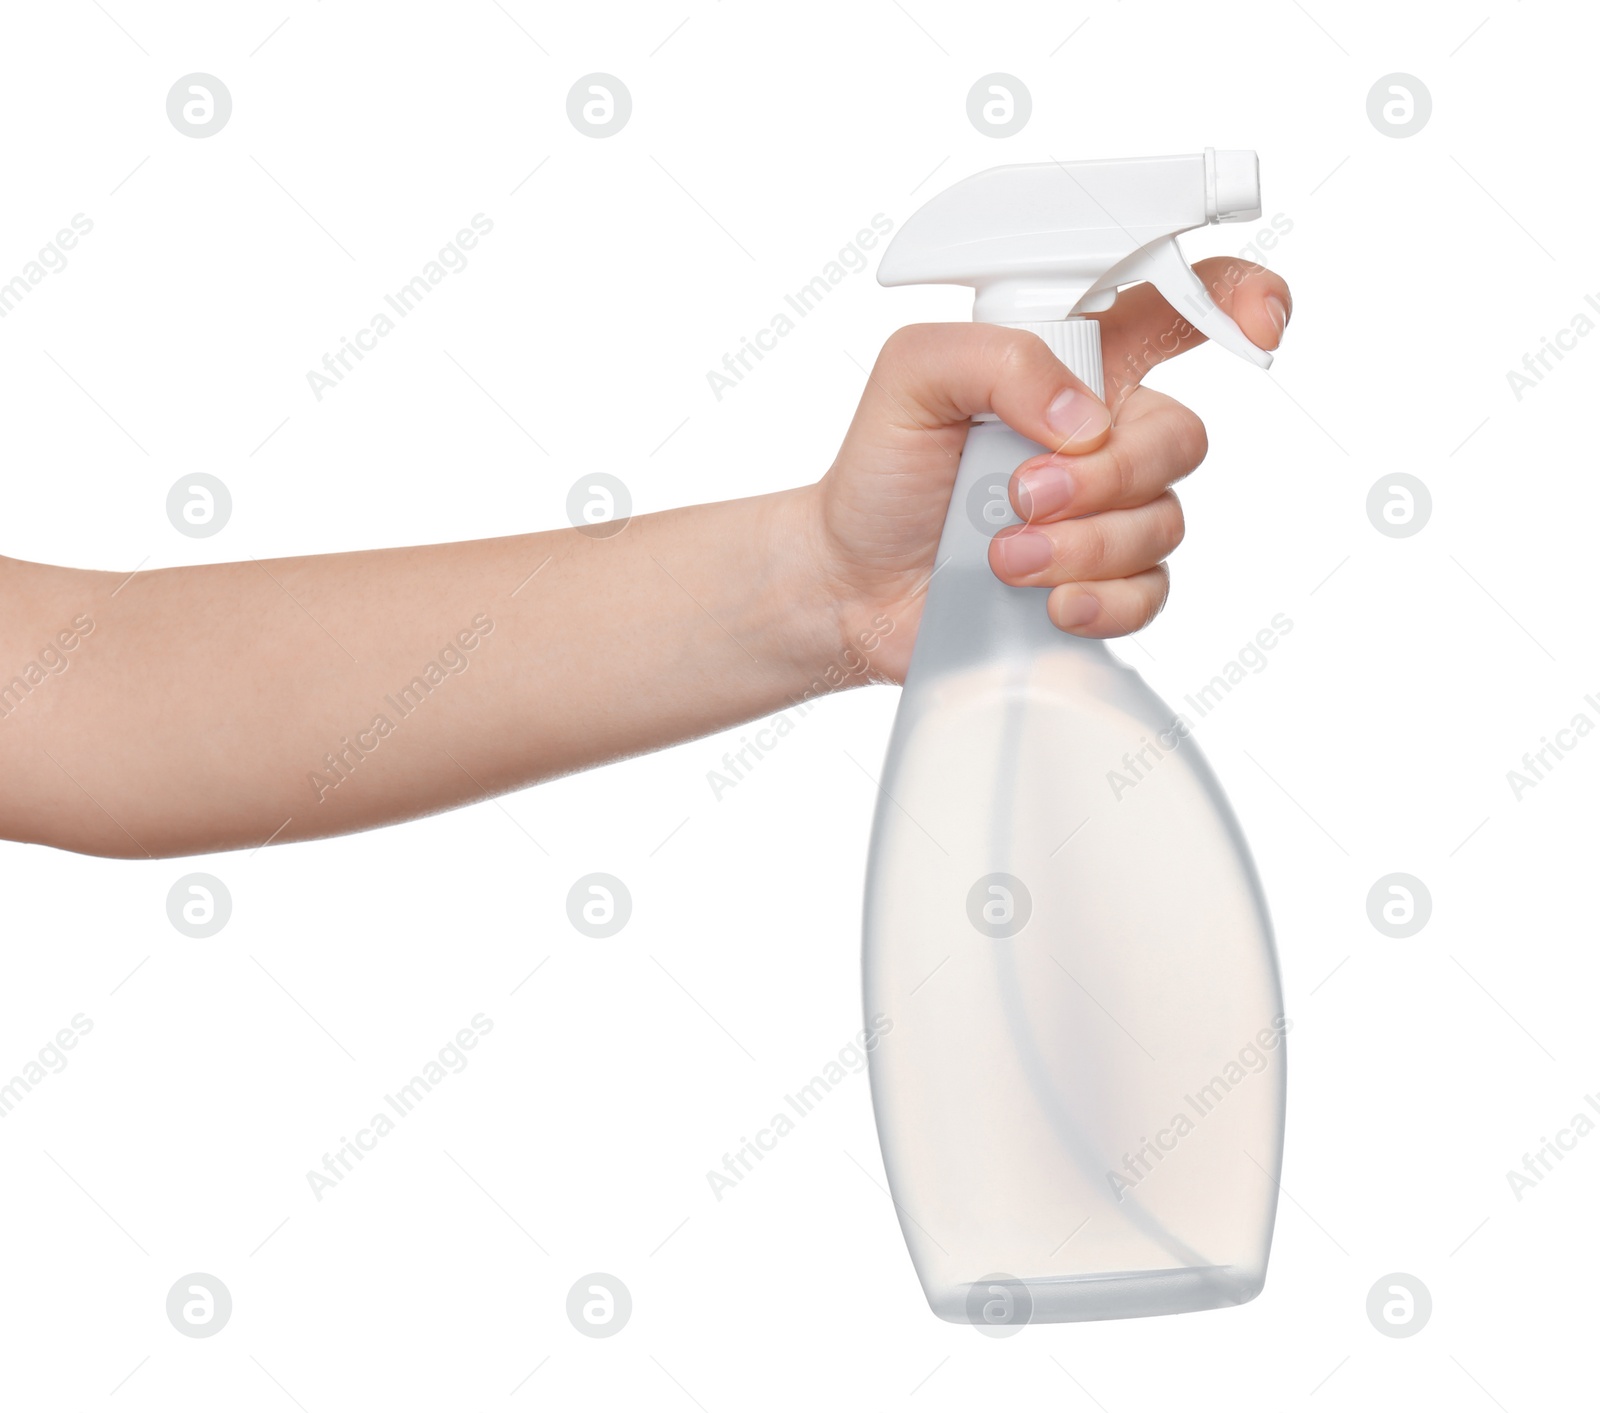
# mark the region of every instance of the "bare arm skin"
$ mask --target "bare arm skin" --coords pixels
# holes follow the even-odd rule
[[[608,537],[570,529],[475,542],[161,570],[126,576],[0,559],[0,837],[113,857],[156,857],[260,846],[359,830],[456,806],[608,760],[709,733],[846,685],[903,679],[969,416],[988,409],[1055,453],[1028,461],[1012,480],[1013,503],[1028,525],[997,538],[990,562],[1007,583],[1053,586],[1049,613],[1063,630],[1103,638],[1144,626],[1166,599],[1165,559],[1183,535],[1173,484],[1200,463],[1205,434],[1194,414],[1129,377],[1111,396],[1115,418],[1031,335],[976,324],[903,329],[884,347],[834,467],[815,486],[636,518]],[[1197,267],[1250,337],[1275,348],[1287,319],[1288,292],[1276,275],[1222,260]],[[1107,369],[1127,368],[1160,338],[1179,352],[1200,337],[1169,338],[1176,317],[1160,299],[1125,297],[1103,320]]]
[[[839,651],[821,626],[826,605],[774,545],[800,533],[793,493],[639,517],[610,540],[566,530],[486,541],[153,571],[133,577],[0,562],[0,599],[13,606],[0,637],[7,665],[39,660],[47,641],[66,665],[27,691],[0,696],[0,772],[7,784],[2,830],[11,836],[92,853],[144,857],[258,846],[281,828],[275,842],[341,833],[429,812],[733,724],[798,698]]]

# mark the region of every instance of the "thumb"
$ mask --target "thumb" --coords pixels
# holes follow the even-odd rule
[[[871,373],[856,416],[857,427],[888,426],[931,432],[961,424],[977,413],[992,412],[1014,430],[1054,452],[1081,453],[1097,448],[1108,433],[1112,420],[1105,403],[1059,361],[1037,334],[996,325],[962,323],[912,325],[898,331],[887,340]]]

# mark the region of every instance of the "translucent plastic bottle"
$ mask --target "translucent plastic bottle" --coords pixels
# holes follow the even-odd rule
[[[1013,517],[1005,495],[1012,471],[1041,448],[993,420],[970,430],[885,766],[868,870],[864,959],[866,1010],[894,1021],[871,1057],[871,1085],[886,1169],[912,1259],[934,1312],[947,1320],[995,1325],[1163,1314],[1244,1303],[1262,1289],[1274,1220],[1283,1133],[1285,1020],[1268,913],[1247,847],[1222,791],[1182,718],[1100,643],[1071,638],[1049,623],[1043,590],[1004,586],[987,565],[988,539]],[[1062,326],[1041,334],[1099,392],[1098,326],[1056,315]],[[913,217],[885,258],[882,281],[931,265],[926,246],[947,239],[949,222],[930,230]],[[1012,167],[969,180],[990,198],[979,219],[999,229],[1018,217],[983,179],[1042,170]],[[981,259],[967,233],[956,230],[947,263],[967,275]],[[1025,205],[1060,245],[1071,240],[1028,182]],[[1215,164],[1211,155],[1164,163]]]

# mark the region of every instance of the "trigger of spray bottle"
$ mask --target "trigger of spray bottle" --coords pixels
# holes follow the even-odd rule
[[[1053,162],[991,169],[972,176],[933,198],[907,221],[885,252],[878,275],[880,284],[952,283],[975,289],[974,320],[1033,330],[1057,351],[1082,356],[1055,326],[1110,308],[1121,285],[1149,281],[1183,318],[1214,342],[1263,369],[1271,366],[1272,354],[1255,346],[1215,300],[1184,258],[1176,240],[1181,233],[1210,224],[1256,220],[1261,213],[1258,165],[1254,151],[1210,150],[1189,156],[1067,163]],[[1097,347],[1087,369],[1072,369],[1093,386],[1099,381]]]

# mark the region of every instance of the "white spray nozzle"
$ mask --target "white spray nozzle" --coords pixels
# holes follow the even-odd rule
[[[948,283],[975,289],[974,318],[983,322],[1033,325],[1109,309],[1121,285],[1148,280],[1183,317],[1213,341],[1265,369],[1272,356],[1254,345],[1215,301],[1181,255],[1176,236],[1207,224],[1258,219],[1261,212],[1258,164],[1254,151],[1209,149],[1185,156],[1007,166],[975,174],[933,198],[909,218],[885,251],[878,274],[880,284]]]

